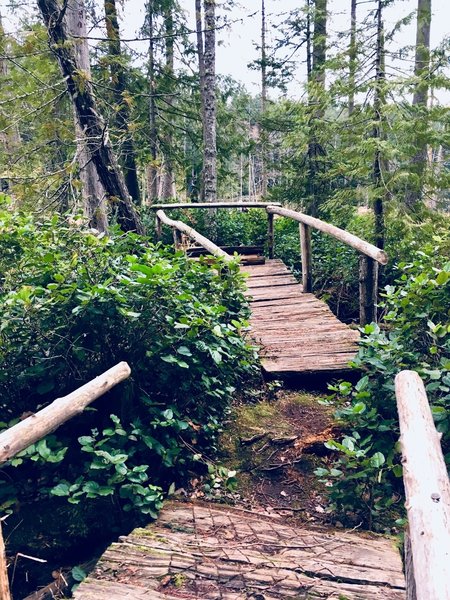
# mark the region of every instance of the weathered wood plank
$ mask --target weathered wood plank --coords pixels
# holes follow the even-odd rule
[[[251,515],[236,508],[202,505],[169,503],[162,512],[158,521],[144,529],[137,529],[107,550],[94,571],[75,593],[75,600],[129,600],[134,599],[167,600],[181,598],[227,599],[234,600],[261,595],[267,600],[290,598],[369,600],[405,600],[405,593],[400,556],[392,540],[380,537],[334,530],[292,528],[276,518],[269,519],[259,515]]]
[[[301,286],[280,260],[268,260],[265,265],[257,267],[245,267],[240,270],[248,275],[246,295],[249,299],[252,313],[250,321],[251,327],[249,334],[260,348],[263,368],[272,373],[303,373],[347,371],[349,361],[355,357],[358,349],[357,344],[360,334],[338,320],[327,305],[310,293],[303,293]]]

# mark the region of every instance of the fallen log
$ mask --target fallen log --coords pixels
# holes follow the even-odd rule
[[[111,389],[120,382],[129,377],[131,370],[126,362],[121,362],[94,379],[63,398],[58,398],[48,406],[13,426],[0,434],[0,464],[4,463],[29,446],[49,434],[71,418],[83,412],[86,407],[99,397]]]

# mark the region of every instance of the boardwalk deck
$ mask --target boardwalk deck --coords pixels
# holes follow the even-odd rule
[[[83,582],[74,595],[75,600],[177,600],[181,599],[224,600],[273,600],[277,599],[318,600],[405,600],[405,587],[400,556],[392,540],[367,534],[329,530],[293,528],[280,520],[234,508],[209,505],[169,503],[162,512],[158,521],[142,529],[137,529],[107,550],[90,576]]]
[[[338,320],[325,302],[308,293],[302,293],[302,287],[281,260],[275,259],[266,261],[264,265],[244,266],[240,269],[249,275],[247,282],[247,295],[250,299],[252,314],[251,318],[252,336],[256,343],[261,346],[261,356],[263,368],[271,374],[301,373],[310,374],[321,372],[334,373],[348,370],[348,363],[356,356],[359,333]]]

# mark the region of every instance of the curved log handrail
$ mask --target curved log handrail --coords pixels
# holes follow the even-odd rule
[[[408,600],[450,600],[450,482],[440,442],[440,436],[435,427],[423,382],[416,372],[405,370],[396,375],[395,386],[400,427],[400,442],[403,458],[403,475],[406,498],[406,506],[409,525],[409,535],[412,557],[412,574],[410,567],[410,557],[406,556],[407,594]]]
[[[279,207],[273,204],[268,206],[266,210],[269,213],[291,218],[303,224],[328,234],[332,236],[361,253],[369,257],[383,265],[387,264],[388,260],[387,254],[382,250],[370,243],[342,229],[311,216],[289,209]]]
[[[185,234],[199,244],[214,256],[223,258],[227,262],[233,261],[235,259],[210,240],[185,223],[181,221],[170,219],[163,210],[159,209],[156,213],[157,221],[166,224],[174,230]],[[177,245],[177,239],[175,239],[175,244]]]
[[[201,203],[175,203],[153,204],[149,208],[153,210],[157,210],[161,209],[165,210],[172,209],[191,209],[206,208],[210,209],[223,208],[263,208],[265,209],[269,206],[281,206],[281,203],[271,202],[254,202],[239,201],[235,202],[223,202]]]

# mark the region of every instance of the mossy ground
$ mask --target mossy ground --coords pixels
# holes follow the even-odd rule
[[[252,508],[258,506],[270,511],[281,511],[286,514],[290,513],[303,520],[312,521],[325,519],[326,497],[324,488],[314,474],[314,470],[328,460],[324,442],[330,438],[335,427],[330,409],[321,402],[322,396],[302,391],[280,391],[275,400],[265,400],[252,404],[242,404],[235,406],[220,439],[221,461],[227,467],[238,471],[237,501]]]

